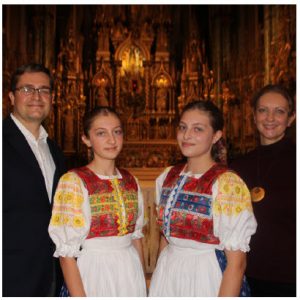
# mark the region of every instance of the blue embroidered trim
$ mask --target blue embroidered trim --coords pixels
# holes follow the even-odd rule
[[[173,197],[171,193],[170,193],[165,207],[163,219],[163,231],[165,236],[168,237],[170,236],[170,229],[171,215],[171,211],[174,207],[177,199],[179,195],[178,191],[180,191],[185,182],[186,178],[187,178],[187,174],[183,175],[185,176],[181,175],[178,179],[177,182],[173,190]]]
[[[163,188],[160,199],[160,205],[161,205],[165,206],[167,203],[169,196],[172,191],[172,189],[168,188]]]
[[[203,215],[207,216],[211,216],[212,210],[211,212],[211,207],[212,197],[207,195],[208,196],[200,195],[201,194],[188,193],[180,192],[177,198],[176,205],[175,203],[175,208],[178,209],[186,210],[189,212],[197,213]]]

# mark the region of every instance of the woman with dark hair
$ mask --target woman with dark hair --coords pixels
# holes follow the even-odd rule
[[[224,165],[219,162],[218,144],[222,136],[223,120],[222,113],[211,101],[193,101],[185,106],[181,115],[177,133],[177,140],[182,153],[187,159],[186,163],[167,168],[156,180],[158,221],[162,234],[160,244],[160,255],[150,285],[150,296],[194,296],[198,297],[221,296],[249,296],[248,286],[244,279],[244,273],[246,265],[246,254],[249,250],[249,242],[256,229],[256,221],[253,215],[249,191],[242,179]]]
[[[232,163],[231,167],[238,172],[245,181],[251,192],[254,213],[258,223],[258,229],[250,244],[251,251],[248,257],[246,272],[253,296],[279,296],[283,297],[296,296],[296,148],[294,142],[286,137],[286,129],[292,125],[295,118],[295,111],[293,98],[289,94],[286,89],[279,85],[266,85],[254,97],[252,102],[254,119],[259,135],[260,144],[257,148]]]
[[[115,160],[123,147],[123,131],[120,119],[116,112],[110,107],[97,107],[85,117],[83,124],[84,132],[82,139],[83,143],[93,151],[93,157],[90,163],[86,166],[72,170],[61,177],[55,195],[52,216],[49,228],[50,235],[56,246],[54,256],[59,257],[67,288],[71,296],[87,296],[91,297],[112,296],[146,296],[146,288],[143,267],[144,262],[141,239],[143,237],[142,230],[144,223],[143,197],[136,178],[127,171],[116,167]]]

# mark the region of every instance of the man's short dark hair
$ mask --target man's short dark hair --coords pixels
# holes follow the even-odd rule
[[[15,91],[16,88],[19,80],[20,76],[26,73],[34,73],[41,72],[46,74],[49,78],[50,82],[50,87],[52,91],[54,83],[53,78],[48,68],[47,69],[44,65],[35,63],[29,63],[31,64],[26,64],[16,69],[16,70],[13,74],[11,80],[11,91]]]

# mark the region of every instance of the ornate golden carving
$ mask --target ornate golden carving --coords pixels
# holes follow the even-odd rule
[[[76,35],[72,28],[70,28],[67,37],[60,42],[61,50],[58,55],[58,60],[55,76],[56,80],[55,85],[55,96],[54,111],[56,111],[56,117],[52,121],[57,129],[57,139],[65,154],[69,157],[79,155],[83,155],[83,149],[81,145],[82,123],[82,119],[85,109],[86,104],[85,103],[86,98],[83,93],[83,78],[80,61],[82,60],[82,53],[79,52],[81,48],[79,43],[80,39],[78,35]]]
[[[91,109],[96,105],[108,104],[114,106],[120,114],[125,128],[125,145],[131,143],[129,148],[124,148],[125,155],[121,164],[126,168],[126,155],[142,142],[146,145],[153,141],[157,147],[145,147],[154,152],[151,165],[160,164],[157,154],[167,151],[168,146],[162,146],[159,142],[175,142],[177,117],[183,106],[195,97],[214,101],[223,110],[226,123],[225,129],[231,152],[235,154],[248,151],[255,146],[255,134],[249,100],[266,83],[282,83],[294,92],[296,79],[296,11],[294,5],[277,5],[253,6],[247,10],[241,5],[238,10],[232,5],[223,10],[220,6],[203,6],[214,21],[209,24],[209,37],[200,25],[199,14],[202,10],[202,6],[169,6],[143,5],[133,6],[97,5],[94,12],[89,6],[81,6],[82,14],[76,5],[66,8],[66,14],[56,6],[4,6],[3,39],[3,116],[9,115],[10,107],[7,97],[10,77],[16,66],[31,61],[41,61],[52,70],[55,78],[55,91],[54,108],[46,124],[50,137],[55,138],[68,155],[74,150],[73,156],[87,157],[86,149],[82,145],[80,138],[82,130],[82,117],[85,111]],[[228,90],[221,88],[225,81]],[[70,124],[73,117],[73,128],[65,124]],[[237,28],[232,24],[241,24]],[[228,94],[236,97],[228,98]],[[19,19],[20,12],[23,17]],[[205,50],[210,46],[210,51]]]

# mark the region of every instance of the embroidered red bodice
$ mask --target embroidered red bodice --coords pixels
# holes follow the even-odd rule
[[[212,244],[219,244],[219,240],[213,233],[212,197],[212,187],[217,177],[228,170],[226,166],[219,164],[214,165],[204,174],[198,179],[190,177],[187,178],[180,190],[176,191],[171,199],[169,197],[173,190],[178,188],[177,183],[180,178],[180,173],[183,169],[185,165],[183,164],[172,167],[163,183],[159,207],[158,208],[158,223],[162,232],[166,232],[166,226],[169,226],[169,232],[171,237],[175,237],[194,240],[200,242]],[[167,205],[168,201],[172,201],[173,198],[174,203],[171,207]],[[176,196],[176,203],[174,200]]]
[[[82,167],[73,170],[83,181],[88,192],[91,211],[91,222],[90,231],[86,239],[97,237],[123,235],[134,232],[136,221],[138,214],[138,186],[133,176],[129,172],[124,169],[119,169],[123,179],[116,179],[117,183],[115,185],[114,180],[107,179],[101,179],[87,167]]]

